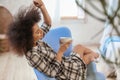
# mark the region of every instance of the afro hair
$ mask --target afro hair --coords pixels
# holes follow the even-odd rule
[[[21,7],[18,12],[14,17],[14,19],[12,23],[10,25],[8,29],[7,35],[8,37],[9,42],[12,47],[13,50],[16,51],[16,54],[21,55],[23,55],[29,50],[33,47],[33,31],[32,29],[35,23],[38,23],[41,19],[40,10],[36,7],[32,5],[28,7]]]

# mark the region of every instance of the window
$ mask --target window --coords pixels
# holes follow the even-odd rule
[[[71,19],[69,18],[74,19],[84,19],[85,18],[85,14],[83,10],[79,7],[77,5],[75,1],[76,0],[60,0],[60,18],[63,19]],[[82,5],[84,6],[84,0],[79,0]]]

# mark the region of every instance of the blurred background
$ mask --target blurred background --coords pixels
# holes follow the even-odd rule
[[[120,77],[120,49],[120,34],[119,36],[120,28],[120,0],[43,0],[43,1],[45,4],[49,14],[50,14],[52,21],[52,28],[64,26],[70,29],[72,35],[73,41],[73,46],[77,44],[82,44],[101,54],[102,54],[102,58],[99,63],[97,63],[91,64],[89,69],[90,71],[88,76],[90,76],[90,74],[92,70],[95,71],[94,75],[91,75],[95,77],[96,71],[103,75],[101,79],[96,78],[96,79],[89,78],[86,80],[104,80],[104,76],[105,78],[105,80],[120,80],[119,75]],[[34,72],[30,66],[28,66],[27,62],[24,58],[19,58],[16,56],[12,54],[9,54],[9,56],[7,52],[7,54],[0,56],[0,69],[1,67],[0,74],[0,80],[16,80],[17,80],[19,76],[19,80],[37,80],[37,78]],[[0,6],[4,6],[7,10],[8,9],[12,16],[14,16],[17,11],[18,11],[20,7],[29,6],[31,3],[32,5],[32,0],[0,0]],[[13,73],[15,73],[11,75],[15,77],[14,78],[10,76],[7,77],[9,78],[4,78],[4,76],[8,75],[8,71]],[[113,46],[112,44],[116,44],[114,45],[114,49],[112,48]],[[23,66],[23,65],[25,65],[24,69]],[[18,75],[17,71],[18,72],[20,73]],[[98,76],[100,77],[99,73]],[[10,65],[11,67],[11,68],[9,67]],[[114,39],[112,38],[115,37]],[[15,52],[10,52],[13,53]],[[15,68],[18,67],[20,68]],[[16,72],[17,74],[15,75]],[[27,73],[27,78],[26,76]],[[116,37],[117,35],[117,39]],[[12,67],[11,65],[12,63]]]

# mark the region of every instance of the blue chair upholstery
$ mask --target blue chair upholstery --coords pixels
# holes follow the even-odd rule
[[[109,48],[110,47],[114,48],[111,46],[115,46],[113,47],[118,48],[120,47],[120,37],[118,36],[110,36],[112,37],[107,37],[103,43],[100,48],[101,52],[105,57],[110,56],[114,54],[114,51],[111,51],[111,54],[107,52],[109,51],[107,51]],[[115,44],[116,42],[117,44],[118,45]],[[113,50],[112,48],[111,50]],[[112,42],[112,45],[111,44]],[[119,49],[117,49],[117,50],[118,50]]]
[[[59,46],[59,41],[60,37],[72,37],[71,34],[70,30],[66,27],[56,27],[58,28],[54,28],[49,31],[46,35],[43,40],[49,44],[56,52],[58,51],[60,44]],[[92,64],[88,65],[88,73],[87,80],[105,80],[104,76],[100,73],[97,72],[96,68],[96,64],[94,63],[90,63]],[[50,78],[46,76],[46,75],[41,72],[37,71],[39,70],[34,69],[36,75],[38,79],[39,80],[57,80],[54,78]],[[72,51],[72,43],[70,46],[64,54],[65,56],[69,56],[71,51]]]
[[[87,76],[86,80],[106,80],[104,74],[100,72],[97,71],[95,62],[90,63],[87,67],[88,68],[87,72]]]

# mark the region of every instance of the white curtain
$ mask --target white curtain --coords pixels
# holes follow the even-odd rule
[[[53,24],[56,24],[60,22],[60,0],[43,0],[43,2],[44,2],[49,14],[50,14],[52,21]]]

